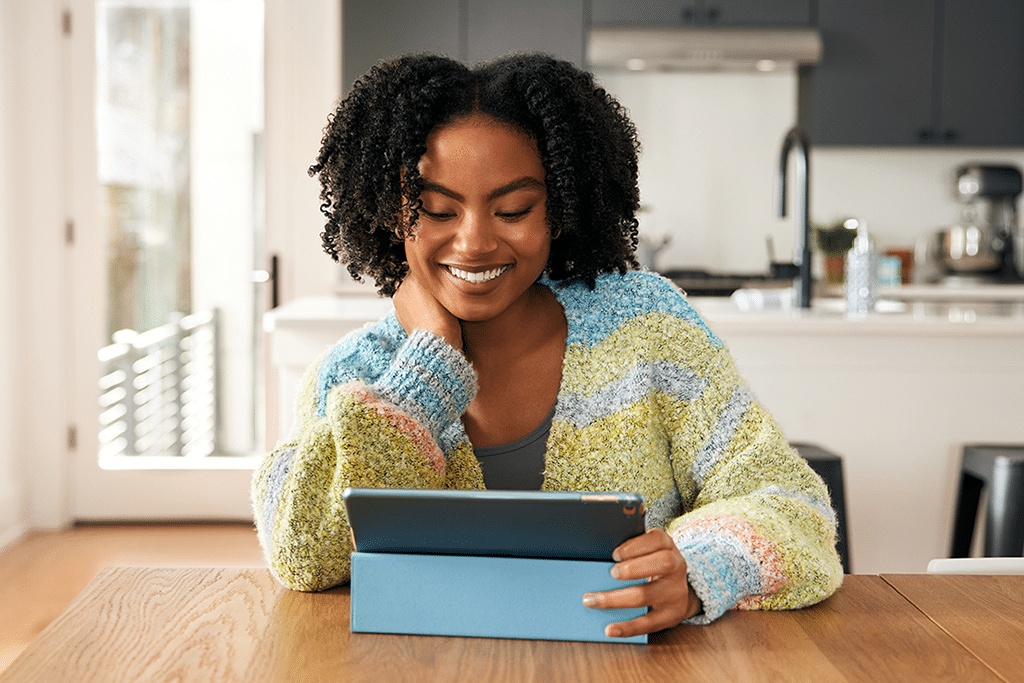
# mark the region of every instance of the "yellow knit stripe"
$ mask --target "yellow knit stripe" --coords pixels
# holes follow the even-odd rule
[[[652,312],[628,321],[591,348],[578,343],[571,344],[566,351],[562,385],[563,390],[583,395],[589,395],[624,377],[634,367],[640,362],[669,361],[682,367],[698,369],[705,363],[705,357],[718,351],[708,339],[707,332],[692,323],[669,314]],[[680,356],[680,349],[686,355]]]
[[[658,500],[673,492],[675,486],[669,462],[664,458],[666,434],[657,425],[653,404],[647,402],[629,404],[623,409],[593,422],[582,429],[564,421],[555,420],[552,425],[546,464],[544,488],[550,490],[622,490],[640,493],[647,500]]]
[[[283,483],[283,489],[274,518],[273,545],[282,552],[271,559],[272,568],[285,584],[300,590],[320,590],[348,579],[351,540],[341,496],[345,486],[368,487],[405,487],[417,485],[427,488],[441,488],[443,478],[423,452],[423,442],[398,425],[383,419],[378,407],[364,402],[347,387],[337,387],[328,398],[327,418],[310,421],[294,436],[299,448],[298,460]],[[344,420],[330,418],[337,415],[346,415]],[[329,566],[336,573],[324,575]],[[338,458],[338,452],[345,453],[346,457]]]

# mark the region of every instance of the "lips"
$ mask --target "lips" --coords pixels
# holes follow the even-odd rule
[[[481,284],[497,278],[507,270],[510,266],[506,265],[501,267],[479,272],[468,271],[450,266],[444,266],[448,272],[457,278],[473,284]]]

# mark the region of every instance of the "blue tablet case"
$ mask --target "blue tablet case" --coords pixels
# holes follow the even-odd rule
[[[603,631],[608,624],[630,620],[646,613],[648,608],[600,610],[582,606],[583,593],[618,588],[642,582],[617,581],[609,573],[613,563],[604,561],[541,559],[478,556],[356,552],[352,554],[351,612],[351,632],[361,632],[629,643],[647,643],[647,635],[625,638],[608,638]]]

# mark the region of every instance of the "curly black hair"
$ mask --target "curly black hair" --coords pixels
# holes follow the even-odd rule
[[[635,128],[619,103],[594,81],[592,75],[568,63],[543,54],[515,54],[473,67],[440,55],[406,55],[378,64],[358,80],[328,120],[317,161],[308,171],[321,182],[321,210],[328,219],[322,235],[323,249],[360,281],[365,274],[373,278],[381,295],[392,296],[407,273],[403,240],[414,230],[419,217],[423,184],[417,168],[431,130],[477,111],[522,130],[536,142],[545,171],[547,220],[553,237],[546,273],[555,280],[583,281],[592,287],[597,274],[636,268],[639,145]]]

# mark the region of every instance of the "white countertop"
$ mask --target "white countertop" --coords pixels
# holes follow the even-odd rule
[[[738,290],[731,298],[709,297],[691,297],[690,301],[715,330],[735,334],[891,336],[1007,336],[1024,338],[1024,285],[977,285],[971,286],[907,285],[881,288],[876,312],[862,318],[847,318],[840,287],[829,293],[840,296],[815,299],[810,309],[796,309],[791,306],[792,290]]]
[[[808,311],[787,306],[742,311],[732,297],[690,297],[689,301],[715,330],[735,334],[857,336],[872,335],[906,336],[1004,336],[1024,338],[1024,285],[1004,285],[996,287],[963,289],[933,286],[917,286],[883,289],[877,312],[862,319],[847,319],[842,299],[816,299]],[[264,329],[270,333],[281,327],[316,328],[378,320],[393,309],[391,300],[373,295],[354,294],[297,298],[264,315]]]
[[[1024,338],[1024,302],[986,301],[941,302],[927,301],[900,302],[881,299],[876,312],[862,318],[848,319],[842,299],[815,299],[810,309],[783,307],[743,311],[729,298],[694,298],[689,301],[716,331],[735,333],[790,335],[862,336],[869,335],[902,336],[1007,336]]]
[[[272,332],[283,326],[298,327],[308,327],[331,326],[341,322],[375,321],[387,315],[393,308],[392,300],[371,294],[351,294],[308,297],[298,298],[271,310],[264,314],[263,323],[265,332]]]

